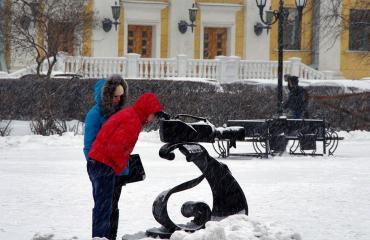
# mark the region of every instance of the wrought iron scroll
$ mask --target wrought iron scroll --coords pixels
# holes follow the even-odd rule
[[[246,198],[240,186],[233,176],[228,168],[225,164],[219,162],[210,156],[204,147],[196,143],[184,143],[170,144],[164,144],[160,150],[159,155],[163,158],[170,160],[175,158],[174,150],[179,149],[181,153],[185,155],[188,162],[193,162],[201,171],[203,175],[167,190],[158,195],[153,204],[153,213],[154,217],[162,226],[159,228],[153,228],[146,231],[147,235],[153,237],[169,238],[174,231],[179,230],[183,230],[192,232],[204,228],[205,223],[213,218],[222,218],[239,213],[248,214],[248,207]],[[182,214],[186,217],[195,217],[191,221],[185,224],[178,224],[173,222],[168,215],[167,207],[167,203],[172,194],[192,188],[199,184],[205,178],[210,186],[213,197],[213,206],[212,211],[206,203],[189,201],[184,203],[181,210]]]

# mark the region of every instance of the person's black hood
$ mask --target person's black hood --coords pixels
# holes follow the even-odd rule
[[[299,83],[298,77],[294,76],[289,76],[287,80],[288,80],[288,88],[290,91],[298,88],[298,81]]]
[[[288,79],[288,81],[290,81],[293,87],[294,86],[298,86],[298,81],[299,83],[298,77],[294,76],[289,76]]]

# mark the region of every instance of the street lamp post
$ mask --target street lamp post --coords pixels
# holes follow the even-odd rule
[[[278,21],[278,83],[277,92],[278,90],[277,97],[278,101],[277,106],[278,110],[278,114],[280,117],[283,113],[283,90],[282,86],[283,72],[283,59],[284,37],[284,23],[288,16],[288,12],[284,7],[284,0],[279,0],[279,9],[274,11],[268,10],[266,12],[266,20],[264,19],[263,12],[264,8],[266,5],[266,0],[256,0],[256,3],[259,9],[259,13],[261,21],[269,27]],[[300,20],[302,16],[303,7],[304,9],[307,0],[295,0],[296,6],[298,10],[299,18]],[[299,24],[300,26],[300,21]]]

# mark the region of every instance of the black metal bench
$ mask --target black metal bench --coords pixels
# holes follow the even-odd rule
[[[227,126],[239,126],[245,128],[245,137],[244,142],[251,142],[254,150],[252,153],[230,153],[230,149],[237,146],[235,142],[226,141],[226,147],[224,147],[224,157],[232,155],[238,155],[264,157],[284,152],[289,140],[292,140],[293,142],[289,149],[289,153],[293,155],[319,155],[321,156],[326,154],[331,155],[336,151],[339,141],[344,139],[343,137],[339,137],[336,131],[328,127],[324,119],[292,119],[280,118],[278,119],[265,119],[243,120],[228,120]],[[317,153],[317,142],[322,142],[322,152]],[[217,143],[223,147],[224,143]]]
[[[249,156],[266,157],[270,154],[268,144],[269,146],[269,142],[267,137],[268,133],[268,127],[267,123],[265,119],[255,119],[251,120],[228,120],[227,125],[228,127],[237,126],[243,127],[245,131],[245,137],[244,141],[251,142],[254,150],[254,152],[242,153],[238,153],[230,154],[230,148],[235,147],[236,149],[236,142],[232,143],[230,141],[226,141],[226,150],[224,156],[234,155],[235,156]]]
[[[300,155],[326,155],[324,154],[332,155],[336,150],[338,146],[339,141],[344,139],[343,137],[339,137],[336,131],[331,128],[327,126],[325,120],[319,119],[288,119],[287,123],[288,127],[288,131],[286,135],[286,139],[294,141],[292,145],[289,150],[289,154]],[[317,142],[322,142],[322,153],[317,153]]]

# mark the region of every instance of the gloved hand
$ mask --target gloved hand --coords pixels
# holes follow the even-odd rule
[[[155,113],[155,116],[160,119],[168,120],[172,118],[171,117],[170,114],[167,113],[163,111]]]

